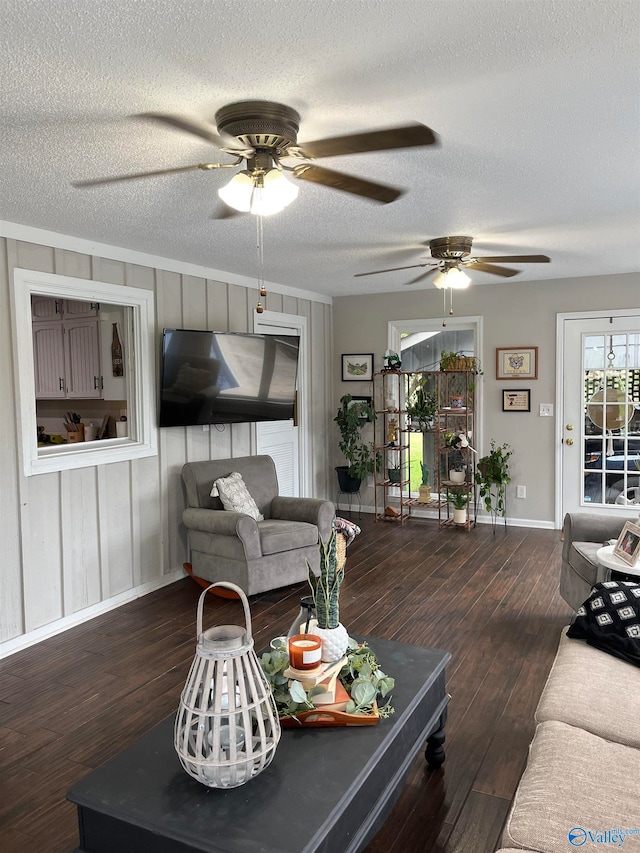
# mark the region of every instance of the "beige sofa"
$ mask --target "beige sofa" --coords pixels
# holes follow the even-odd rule
[[[574,848],[640,850],[640,668],[590,646],[583,641],[568,638],[564,628],[556,657],[535,714],[537,725],[528,760],[503,831],[501,853],[524,851],[539,853],[567,853]]]

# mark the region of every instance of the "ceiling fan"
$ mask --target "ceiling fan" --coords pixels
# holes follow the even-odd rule
[[[319,158],[438,144],[438,138],[432,130],[419,123],[393,128],[373,130],[297,144],[300,116],[294,109],[282,104],[266,101],[245,101],[226,105],[215,113],[216,129],[209,124],[173,115],[153,112],[136,115],[135,118],[152,121],[190,133],[213,144],[223,152],[237,158],[231,163],[203,163],[145,172],[75,182],[73,186],[83,188],[136,179],[196,170],[235,168],[246,160],[246,167],[237,173],[227,185],[218,191],[224,203],[236,211],[267,215],[281,210],[297,196],[298,188],[285,177],[285,172],[298,179],[367,198],[380,203],[390,203],[402,195],[403,190],[325,168],[313,162]]]
[[[472,280],[464,273],[464,267],[504,277],[511,277],[519,274],[518,270],[496,264],[495,262],[528,263],[550,263],[550,258],[544,255],[481,256],[479,257],[471,256],[472,238],[467,236],[438,237],[429,241],[430,253],[435,262],[427,260],[422,263],[406,266],[355,274],[358,277],[401,270],[427,267],[427,270],[405,284],[409,285],[419,282],[436,273],[437,275],[433,282],[436,287],[460,289],[467,287]]]

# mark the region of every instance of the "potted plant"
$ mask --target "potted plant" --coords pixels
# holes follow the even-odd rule
[[[340,401],[341,405],[334,420],[337,424],[340,431],[339,447],[349,465],[336,466],[340,490],[344,492],[355,492],[359,490],[361,482],[369,474],[375,470],[377,458],[372,443],[367,443],[362,440],[362,429],[367,422],[373,420],[374,414],[371,404],[365,401],[358,401],[352,402],[352,396],[348,394],[342,397]]]
[[[448,493],[448,500],[453,507],[453,521],[457,524],[466,524],[467,520],[467,514],[468,494],[462,490],[453,490]]]
[[[449,478],[452,483],[460,484],[464,483],[465,479],[466,471],[464,464],[460,461],[455,461],[451,466],[449,472]]]
[[[349,638],[346,630],[339,620],[339,590],[344,577],[344,563],[338,568],[336,549],[336,533],[334,529],[327,544],[320,540],[320,572],[317,577],[307,561],[309,583],[314,601],[317,623],[312,632],[322,640],[322,661],[334,661],[343,656],[347,648]]]
[[[491,516],[495,533],[495,524],[498,515],[505,517],[506,513],[505,497],[507,484],[511,482],[509,467],[509,460],[513,453],[513,451],[507,442],[497,446],[493,438],[490,443],[490,452],[478,461],[475,478],[479,488],[479,495],[484,504],[487,511]]]
[[[410,388],[405,409],[407,417],[411,419],[412,428],[417,425],[420,430],[425,431],[431,429],[438,411],[437,398],[435,394],[428,391],[426,385],[426,377],[418,376]]]
[[[387,471],[388,480],[394,484],[399,484],[401,480],[401,470],[400,466],[396,465],[389,465]]]
[[[475,356],[465,356],[462,350],[457,351],[441,351],[440,356],[440,371],[471,371],[475,374],[482,374],[483,372],[481,368],[479,359]]]

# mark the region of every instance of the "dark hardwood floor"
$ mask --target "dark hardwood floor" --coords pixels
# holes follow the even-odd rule
[[[412,520],[402,526],[373,522],[372,516],[361,517],[362,533],[350,548],[341,596],[341,621],[353,632],[446,649],[454,656],[446,671],[450,695],[445,764],[439,771],[428,771],[421,756],[416,759],[404,791],[387,823],[367,849],[367,853],[490,853],[494,851],[534,733],[533,713],[555,654],[562,626],[570,622],[571,611],[557,593],[561,548],[559,531],[514,528],[493,530],[487,524],[472,531],[438,530],[436,522]],[[75,808],[64,796],[72,784],[117,753],[175,710],[194,652],[196,605],[201,589],[188,578],[0,661],[0,849],[5,853],[70,853],[78,843]],[[287,630],[306,587],[302,584],[256,597],[250,602],[257,649]],[[204,626],[243,622],[239,603],[209,597]]]

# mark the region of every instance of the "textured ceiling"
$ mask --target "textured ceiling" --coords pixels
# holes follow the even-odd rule
[[[194,172],[81,190],[72,188],[71,181],[216,160],[216,148],[190,135],[130,118],[135,113],[158,110],[212,120],[216,109],[235,100],[268,99],[291,105],[302,114],[299,142],[418,120],[438,132],[441,146],[331,158],[322,165],[407,189],[399,200],[385,206],[301,181],[298,199],[282,213],[265,220],[265,279],[329,295],[403,291],[412,271],[354,279],[354,273],[420,262],[429,237],[471,234],[476,254],[546,253],[552,264],[523,266],[514,281],[640,271],[640,131],[639,86],[640,3],[623,0],[311,0],[95,0],[3,0],[0,61],[0,134],[1,154],[0,219],[252,277],[256,275],[255,219],[249,215],[221,221],[209,218],[217,203],[217,191],[231,172]],[[475,285],[505,281],[481,272],[471,272]]]

